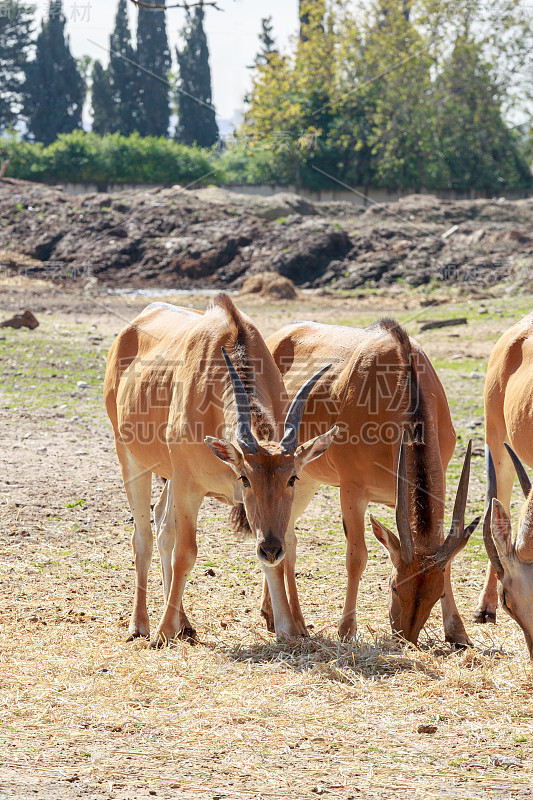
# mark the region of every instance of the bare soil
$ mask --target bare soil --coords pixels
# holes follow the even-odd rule
[[[0,268],[5,274],[38,277],[64,284],[81,279],[93,286],[153,286],[181,290],[199,287],[240,289],[247,276],[274,271],[303,288],[321,288],[325,291],[392,285],[399,281],[415,286],[435,285],[491,286],[504,282],[531,288],[533,281],[533,198],[511,201],[504,198],[466,201],[444,201],[432,196],[413,195],[396,202],[375,204],[366,209],[356,203],[315,203],[287,194],[263,198],[210,189],[191,191],[178,187],[71,196],[59,188],[7,178],[0,180]]]
[[[133,527],[100,394],[106,354],[115,333],[145,305],[146,298],[114,296],[14,278],[0,283],[0,321],[29,307],[41,322],[37,330],[0,329],[0,433],[2,446],[0,486],[0,797],[19,798],[228,798],[338,798],[449,797],[455,800],[530,798],[533,773],[533,682],[522,634],[514,622],[500,613],[497,626],[473,626],[469,621],[482,584],[486,559],[478,532],[452,570],[457,601],[476,648],[454,653],[444,643],[440,616],[435,609],[415,651],[391,639],[387,616],[388,558],[368,534],[369,563],[363,579],[358,606],[359,638],[355,643],[340,643],[335,633],[345,588],[344,543],[336,490],[322,487],[299,524],[298,578],[304,613],[312,631],[309,639],[277,645],[259,616],[261,574],[249,538],[237,538],[229,531],[228,509],[210,500],[202,506],[198,528],[199,557],[186,590],[185,604],[199,632],[200,643],[194,647],[180,642],[161,652],[125,642],[134,580],[129,538]],[[238,301],[266,335],[290,319],[306,318],[352,325],[367,324],[385,313],[398,317],[432,357],[447,391],[459,444],[449,472],[450,504],[468,437],[475,441],[468,516],[479,514],[483,504],[482,423],[483,373],[492,344],[503,331],[531,309],[531,296],[496,292],[484,299],[432,293],[430,306],[424,294],[395,289],[393,293],[368,293],[359,299],[299,295],[292,303],[245,296]],[[154,628],[163,608],[160,569],[155,555],[151,576],[149,610]],[[417,333],[422,318],[467,316],[466,326]],[[176,303],[205,307],[204,297],[175,297]],[[393,524],[390,510],[373,509],[382,521]]]

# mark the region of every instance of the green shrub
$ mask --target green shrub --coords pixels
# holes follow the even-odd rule
[[[209,182],[220,182],[220,170],[210,151],[184,145],[162,138],[142,137],[136,133],[128,137],[115,134],[99,136],[91,132],[76,131],[63,135],[47,147],[37,144],[29,144],[12,135],[5,137],[0,143],[0,150],[10,158],[7,175],[22,179],[49,182],[143,183],[186,184],[209,178]]]

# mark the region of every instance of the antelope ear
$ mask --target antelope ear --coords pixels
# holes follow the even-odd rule
[[[512,539],[512,528],[510,519],[499,499],[493,498],[492,503],[491,533],[498,555],[503,566],[513,560],[514,555],[514,551]]]
[[[228,464],[234,469],[234,471],[240,474],[243,461],[243,457],[241,453],[234,445],[227,441],[208,436],[204,438],[204,442],[219,459]]]
[[[307,464],[321,456],[328,448],[340,429],[335,425],[332,429],[325,433],[320,435],[313,439],[300,445],[295,452],[295,457],[296,471],[299,472]]]
[[[376,519],[370,514],[370,519],[372,526],[373,532],[376,538],[388,552],[395,567],[399,569],[401,563],[400,542],[397,536],[384,525]]]

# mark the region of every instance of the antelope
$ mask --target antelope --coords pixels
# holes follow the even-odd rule
[[[392,630],[414,644],[436,601],[441,599],[446,640],[457,645],[471,644],[453,598],[450,576],[450,562],[468,541],[480,518],[464,528],[472,443],[468,446],[457,492],[450,533],[444,541],[445,473],[455,447],[456,439],[445,394],[436,372],[420,347],[394,320],[383,320],[363,330],[301,321],[284,327],[266,340],[291,395],[311,365],[333,364],[325,379],[310,395],[301,425],[307,432],[325,430],[336,424],[340,432],[328,451],[308,465],[299,476],[290,523],[286,533],[287,555],[284,563],[292,617],[305,627],[298,599],[294,572],[296,553],[294,520],[303,512],[321,483],[340,487],[340,501],[346,541],[347,594],[338,632],[343,639],[356,636],[356,604],[359,582],[367,561],[364,517],[370,501],[395,507],[397,535],[371,515],[372,532],[389,553],[392,563],[389,602],[389,614]],[[263,584],[262,613],[270,630],[274,627],[268,584]]]
[[[227,295],[219,294],[204,313],[160,303],[151,304],[118,335],[109,352],[104,385],[105,405],[114,429],[116,450],[134,523],[132,543],[137,578],[128,638],[149,637],[150,627],[146,602],[146,588],[153,547],[150,513],[152,473],[168,480],[156,507],[157,542],[162,564],[165,607],[151,646],[161,646],[177,636],[192,640],[196,634],[184,610],[182,601],[186,580],[196,561],[196,523],[199,506],[206,495],[232,505],[241,498],[256,539],[256,552],[272,596],[273,623],[277,636],[295,636],[303,632],[293,619],[285,591],[283,562],[287,551],[285,532],[291,515],[296,479],[303,468],[327,449],[337,431],[335,427],[300,445],[299,428],[307,395],[329,367],[325,366],[301,386],[287,412],[287,395],[281,376],[261,335],[248,317],[239,312]],[[279,423],[284,424],[281,441],[274,440]]]
[[[533,660],[533,495],[531,482],[521,461],[533,468],[533,314],[529,314],[503,334],[494,347],[489,360],[484,392],[487,466],[487,488],[483,534],[489,562],[485,583],[474,615],[474,621],[480,623],[495,622],[499,595],[503,609],[522,627],[531,660]],[[515,474],[518,478],[525,500],[518,523],[516,539],[513,544],[510,515],[510,503]]]

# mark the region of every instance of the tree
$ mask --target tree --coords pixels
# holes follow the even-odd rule
[[[135,129],[143,136],[167,136],[168,132],[170,116],[168,74],[171,67],[171,60],[167,37],[165,11],[140,7],[138,15],[136,61],[140,68],[135,70],[136,93]],[[158,0],[147,0],[152,5],[156,5]]]
[[[23,103],[23,95],[22,91],[25,79],[24,69],[27,59],[27,55],[31,42],[32,19],[34,10],[32,6],[12,0],[4,0],[0,5],[0,85],[2,89],[0,96],[0,131],[14,125],[19,118]]]
[[[271,170],[278,181],[303,181],[308,185],[378,185],[403,189],[476,188],[492,193],[498,188],[532,185],[524,162],[525,143],[508,128],[506,116],[515,104],[525,115],[532,106],[533,33],[519,0],[368,0],[352,11],[349,0],[330,0],[324,13],[325,0],[302,0],[300,6],[302,35],[289,55],[275,54],[256,66],[248,110],[240,134],[253,150],[271,153]]]
[[[27,64],[26,70],[24,115],[28,118],[29,137],[49,145],[58,135],[81,127],[84,88],[83,81],[69,47],[69,40],[65,36],[65,19],[62,9],[62,0],[51,0],[48,19],[43,22],[36,44],[35,59]]]
[[[436,88],[437,104],[437,138],[442,156],[448,170],[448,183],[451,189],[462,191],[474,186],[487,193],[499,192],[508,186],[527,186],[531,181],[527,160],[521,152],[517,135],[510,130],[502,118],[500,93],[492,78],[489,66],[484,62],[477,44],[470,38],[459,36],[451,55],[438,79]]]
[[[325,0],[299,0],[299,17],[300,25],[299,36],[302,43],[308,41],[309,35],[308,27],[311,22],[314,27],[317,23],[320,27],[326,13],[326,5]]]
[[[393,0],[374,0],[369,7],[369,16],[362,29],[355,23],[359,44],[358,53],[352,55],[352,66],[357,74],[356,91],[350,93],[350,84],[343,81],[342,88],[348,104],[343,105],[349,119],[356,113],[359,105],[364,104],[366,120],[366,135],[364,140],[372,160],[372,179],[374,183],[401,188],[420,190],[427,185],[431,185],[442,170],[435,148],[435,113],[432,95],[431,67],[432,63],[424,33],[411,22],[412,2]],[[352,138],[353,145],[360,149],[362,140]],[[349,37],[354,36],[354,29],[349,29]],[[342,106],[336,106],[337,115]]]
[[[272,55],[278,52],[275,46],[275,41],[272,35],[273,32],[272,17],[261,18],[261,31],[258,37],[262,47],[255,57],[253,65],[249,68],[253,69],[258,66],[265,66],[269,61]]]
[[[119,0],[114,29],[110,39],[110,60],[108,70],[112,96],[113,112],[112,132],[119,132],[126,136],[138,129],[138,108],[136,102],[136,70],[134,65],[135,57],[128,23],[127,0]]]
[[[108,77],[108,71],[104,69],[100,61],[96,60],[93,65],[92,78],[92,102],[93,120],[92,129],[94,133],[101,135],[111,132],[114,124],[113,113],[113,105],[112,92]]]
[[[137,71],[135,64],[135,52],[132,45],[127,12],[128,0],[119,0],[117,10],[114,29],[110,37],[110,58],[107,70],[100,65],[93,71],[93,130],[102,134],[118,132],[126,136],[137,130],[139,113],[137,90],[138,92]]]
[[[330,18],[324,18],[322,3],[306,3],[306,38],[297,43],[293,59],[274,51],[265,63],[257,65],[250,97],[250,106],[240,133],[246,138],[252,151],[257,154],[269,151],[278,181],[299,182],[302,168],[308,162],[319,163],[324,170],[333,168],[322,146],[332,119],[331,99],[337,70],[335,48],[335,37]]]
[[[184,34],[185,42],[182,50],[176,49],[179,72],[176,95],[178,119],[175,135],[177,141],[190,145],[195,144],[201,147],[210,147],[218,141],[218,130],[215,111],[212,103],[211,82],[208,45],[203,25],[204,11],[202,7],[197,7],[192,14],[188,11]]]

